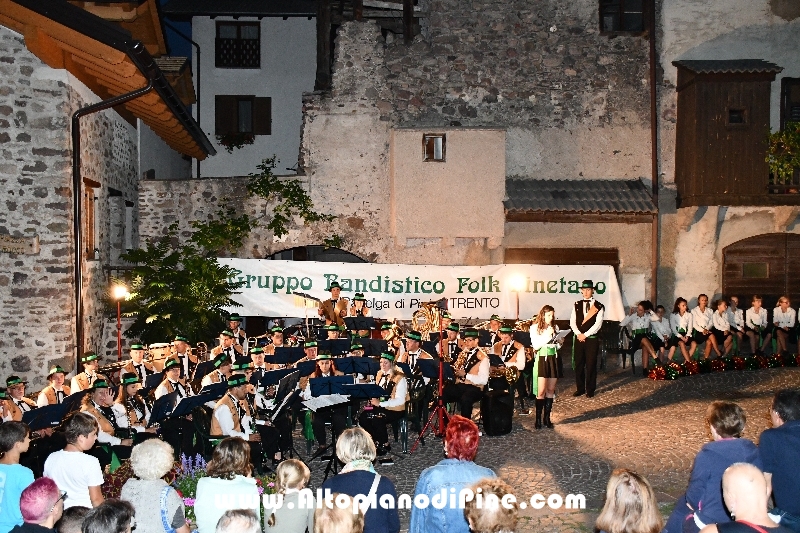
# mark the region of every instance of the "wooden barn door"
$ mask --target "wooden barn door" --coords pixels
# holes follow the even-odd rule
[[[745,309],[750,308],[750,299],[754,293],[764,297],[763,307],[771,311],[781,295],[789,295],[794,308],[800,304],[800,235],[777,233],[756,236],[731,244],[723,250],[723,292],[725,296],[737,295],[740,299],[740,306]]]

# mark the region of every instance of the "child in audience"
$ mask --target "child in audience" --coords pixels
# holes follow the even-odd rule
[[[15,526],[23,524],[23,519],[20,509],[20,496],[23,490],[34,481],[33,473],[30,469],[20,465],[20,455],[28,450],[30,442],[30,431],[26,423],[14,421],[9,421],[0,424],[0,533],[7,533]]]
[[[304,489],[310,478],[310,471],[304,463],[296,459],[287,459],[279,464],[276,471],[276,494],[284,496],[280,508],[273,510],[266,521],[265,531],[277,531],[289,533],[302,533],[314,531],[314,511],[315,505],[313,496],[309,496],[303,509],[300,505],[300,491]]]

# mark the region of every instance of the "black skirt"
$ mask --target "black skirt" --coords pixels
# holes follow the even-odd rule
[[[558,355],[552,355],[541,357],[537,355],[538,373],[538,377],[543,378],[559,378],[563,377],[563,365],[562,358]]]

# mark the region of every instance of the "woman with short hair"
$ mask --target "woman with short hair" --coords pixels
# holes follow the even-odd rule
[[[120,497],[132,503],[139,518],[136,529],[137,533],[191,533],[185,518],[183,500],[174,488],[167,484],[162,478],[174,467],[172,446],[159,439],[148,439],[133,448],[130,459],[131,466],[136,477],[128,479],[122,487]]]
[[[456,415],[451,417],[446,429],[444,443],[445,458],[437,464],[424,470],[420,476],[415,489],[415,499],[421,495],[431,498],[444,492],[450,495],[450,488],[457,494],[463,489],[484,478],[496,478],[495,474],[492,470],[473,463],[478,450],[480,434],[477,425],[472,421],[464,417]],[[469,528],[462,509],[452,508],[448,505],[441,509],[436,509],[429,505],[426,509],[415,505],[412,509],[409,533],[467,533]]]
[[[372,437],[362,428],[357,427],[344,430],[336,443],[336,454],[340,461],[345,464],[340,473],[324,482],[321,489],[329,489],[333,493],[338,493],[354,496],[375,494],[376,502],[380,502],[382,497],[388,495],[394,503],[398,500],[394,484],[387,478],[376,473],[373,467],[373,462],[376,457],[376,450]],[[397,533],[400,529],[399,515],[395,505],[389,510],[380,505],[366,509],[364,533]]]
[[[663,518],[660,512],[654,491],[648,481],[642,476],[630,470],[622,468],[613,471],[608,481],[604,506],[596,521],[596,529],[602,533],[659,533],[663,527]]]
[[[695,458],[690,480],[685,494],[679,498],[666,526],[665,533],[696,533],[706,525],[730,522],[731,518],[723,504],[721,482],[724,471],[734,463],[743,462],[749,463],[763,470],[763,464],[757,447],[750,441],[741,437],[746,423],[745,411],[735,403],[723,401],[715,401],[710,404],[706,412],[706,419],[713,440],[702,447]]]
[[[212,459],[207,466],[207,475],[198,481],[196,492],[195,511],[199,533],[214,533],[218,521],[227,509],[253,509],[260,517],[260,500],[256,482],[251,476],[253,466],[250,462],[250,448],[248,443],[239,437],[230,437],[222,440],[214,450]]]

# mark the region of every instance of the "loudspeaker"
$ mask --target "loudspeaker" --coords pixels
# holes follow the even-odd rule
[[[513,404],[514,399],[513,394],[505,391],[496,391],[488,391],[481,400],[481,414],[485,434],[489,436],[495,436],[504,435],[510,433],[512,428]]]

